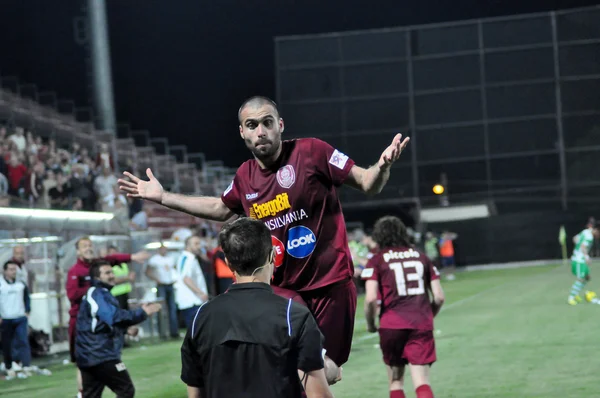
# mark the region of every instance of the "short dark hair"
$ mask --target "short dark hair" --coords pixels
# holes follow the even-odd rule
[[[11,259],[11,260],[6,261],[3,266],[3,270],[6,271],[8,267],[9,264],[13,264],[17,266],[18,269],[19,265],[16,261],[15,261]]]
[[[244,101],[240,107],[238,111],[238,120],[240,124],[242,122],[241,117],[242,112],[246,107],[250,105],[254,106],[271,105],[275,110],[279,117],[280,113],[277,105],[274,101],[269,98],[265,96],[252,96]]]
[[[264,266],[273,249],[270,231],[263,222],[247,217],[243,217],[224,225],[219,235],[219,243],[232,270],[242,276],[247,276],[252,275],[259,268]]]
[[[400,246],[411,247],[410,241],[406,227],[400,218],[393,216],[384,216],[377,220],[373,229],[372,237],[379,246],[380,248]]]
[[[92,261],[89,274],[92,279],[98,279],[100,275],[100,271],[101,267],[106,266],[108,266],[107,265],[112,267],[112,265],[109,261],[102,259],[97,259]]]

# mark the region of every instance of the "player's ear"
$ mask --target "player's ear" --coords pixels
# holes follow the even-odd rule
[[[284,122],[282,118],[279,118],[279,127],[280,133],[283,133],[285,128]]]
[[[239,130],[241,138],[244,139],[243,132],[243,128],[240,124],[239,126]]]

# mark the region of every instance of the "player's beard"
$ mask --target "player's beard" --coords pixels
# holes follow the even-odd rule
[[[271,160],[276,160],[273,159],[277,152],[281,144],[280,138],[276,137],[273,141],[265,139],[259,141],[255,144],[250,143],[246,142],[248,147],[256,158],[262,161]]]

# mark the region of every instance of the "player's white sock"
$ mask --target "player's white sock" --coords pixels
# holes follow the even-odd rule
[[[569,298],[569,300],[574,299],[581,291],[584,288],[585,284],[586,283],[578,280],[576,280],[572,286]]]
[[[590,303],[595,304],[600,304],[600,299],[598,298],[593,298],[590,302]]]

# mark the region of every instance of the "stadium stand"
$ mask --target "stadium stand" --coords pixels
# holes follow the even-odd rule
[[[131,219],[134,215],[142,210],[142,204],[121,196],[116,185],[116,178],[122,170],[132,170],[136,175],[150,167],[168,190],[190,194],[219,195],[232,178],[235,171],[224,166],[221,161],[207,161],[204,153],[188,154],[186,146],[170,147],[167,138],[151,138],[148,132],[133,131],[126,125],[119,125],[118,137],[108,132],[97,130],[90,121],[93,117],[87,108],[77,108],[72,101],[58,100],[56,94],[39,92],[33,84],[21,84],[17,78],[0,78],[0,206],[73,210],[101,211],[114,213],[116,217]],[[163,238],[169,237],[176,229],[198,223],[195,218],[150,204],[144,204],[148,230],[159,232]]]

